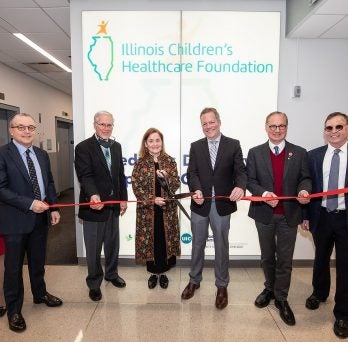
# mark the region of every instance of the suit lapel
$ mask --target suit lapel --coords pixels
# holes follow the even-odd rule
[[[45,164],[44,156],[42,152],[37,148],[34,145],[33,149],[34,147],[35,154],[40,166],[42,178],[43,178],[43,182],[46,189],[48,182],[47,175],[46,171],[45,173],[47,167]]]
[[[318,169],[318,173],[317,176],[319,180],[320,188],[321,192],[323,189],[323,163],[325,155],[327,150],[327,146],[325,147],[319,151],[318,156],[318,158],[315,158],[316,168],[317,171]]]
[[[12,159],[19,170],[27,181],[28,182],[31,184],[31,182],[28,171],[18,150],[16,146],[12,143],[11,143],[7,146],[9,146],[9,155],[11,159]]]
[[[291,163],[291,159],[295,157],[294,152],[292,149],[292,146],[287,142],[285,142],[285,146],[284,151],[285,155],[284,164],[283,179],[284,181],[286,177],[288,172],[290,163]]]
[[[271,159],[270,155],[271,151],[270,153],[269,143],[267,141],[262,147],[262,157],[264,160],[266,167],[267,171],[268,171],[272,178],[273,180],[273,171]]]
[[[221,136],[217,152],[217,156],[216,157],[214,169],[216,169],[222,158],[223,153],[225,148],[225,138],[221,133]],[[210,161],[210,165],[212,165],[210,155],[209,149],[208,147],[208,152]]]
[[[213,173],[213,170],[211,162],[210,154],[209,149],[207,137],[202,140],[201,147],[202,151],[202,155],[207,159],[208,163],[208,165],[210,165],[211,170]],[[199,156],[198,157],[199,159]]]
[[[102,150],[98,142],[95,137],[96,136],[92,136],[91,139],[91,144],[92,148],[94,151],[96,155],[100,160],[104,168],[107,170],[108,174],[110,174],[109,168],[108,168],[106,160]]]

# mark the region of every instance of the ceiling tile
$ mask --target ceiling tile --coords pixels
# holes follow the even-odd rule
[[[328,31],[332,27],[344,17],[344,15],[312,15],[289,35],[290,38],[318,38],[324,32]]]
[[[61,50],[65,50],[70,49],[70,39],[63,32],[60,32],[56,33],[28,33],[26,36],[42,48],[46,50],[55,50],[53,49]]]
[[[319,4],[318,7],[315,12],[317,14],[348,14],[348,1],[346,0],[325,0],[327,1],[322,1],[322,4]]]
[[[36,3],[41,7],[61,7],[68,6],[70,5],[68,0],[36,0]]]
[[[39,7],[31,0],[1,0],[0,3],[0,8],[30,8]]]
[[[25,33],[48,32],[58,32],[62,30],[49,18],[45,12],[38,8],[5,8],[1,10],[0,17],[4,19],[5,21],[10,22],[12,26],[16,28],[19,32],[25,34]]]
[[[66,8],[56,8],[50,9],[52,8],[46,9],[45,7],[44,11],[54,20],[56,24],[60,26],[63,31],[67,33],[70,38],[70,11],[69,7],[64,7]]]
[[[322,34],[320,38],[339,38],[348,39],[348,16],[345,16],[344,18],[331,28],[323,34]]]

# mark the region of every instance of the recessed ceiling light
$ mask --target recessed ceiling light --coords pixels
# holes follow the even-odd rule
[[[46,51],[32,41],[24,35],[20,33],[13,33],[14,36],[21,40],[25,43],[44,56],[50,60],[64,70],[71,73],[73,71],[72,70],[61,62]]]

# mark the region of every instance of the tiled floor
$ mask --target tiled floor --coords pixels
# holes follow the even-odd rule
[[[229,303],[227,308],[221,311],[215,309],[214,302],[215,298],[214,273],[213,268],[206,268],[203,273],[204,278],[199,289],[191,300],[182,302],[180,296],[188,281],[188,269],[177,267],[168,273],[170,283],[168,289],[164,290],[158,287],[152,290],[147,289],[147,273],[143,267],[121,267],[119,273],[127,281],[127,287],[119,290],[107,282],[102,285],[103,299],[98,304],[90,301],[85,283],[86,266],[46,266],[46,280],[49,292],[61,297],[64,301],[64,306],[57,308],[49,308],[44,305],[33,305],[26,269],[25,273],[25,301],[22,313],[27,323],[27,330],[20,334],[9,331],[6,317],[0,318],[0,341],[6,342],[11,341],[120,341],[184,341],[188,342],[219,341],[326,341],[338,341],[332,330],[334,320],[332,312],[333,306],[333,293],[329,298],[318,310],[311,312],[304,307],[305,298],[311,293],[311,268],[294,268],[289,300],[297,321],[296,326],[290,327],[282,322],[273,304],[263,309],[256,308],[253,303],[256,296],[263,288],[263,275],[260,269],[252,268],[230,268]],[[336,278],[332,269],[332,279]]]

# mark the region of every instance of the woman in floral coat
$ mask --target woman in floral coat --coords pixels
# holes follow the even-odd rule
[[[179,188],[180,184],[175,160],[165,152],[163,135],[157,128],[150,128],[145,133],[142,140],[139,154],[139,158],[135,164],[132,175],[132,185],[134,193],[138,201],[143,201],[150,200],[147,202],[138,202],[136,213],[136,239],[135,252],[136,262],[146,264],[147,270],[151,274],[148,280],[148,287],[151,289],[157,285],[158,279],[161,288],[167,288],[169,281],[165,273],[176,263],[176,256],[180,256],[180,234],[177,209],[177,204],[173,201],[165,201],[169,194],[161,187],[158,177],[166,178],[168,183],[170,192],[173,193]]]

